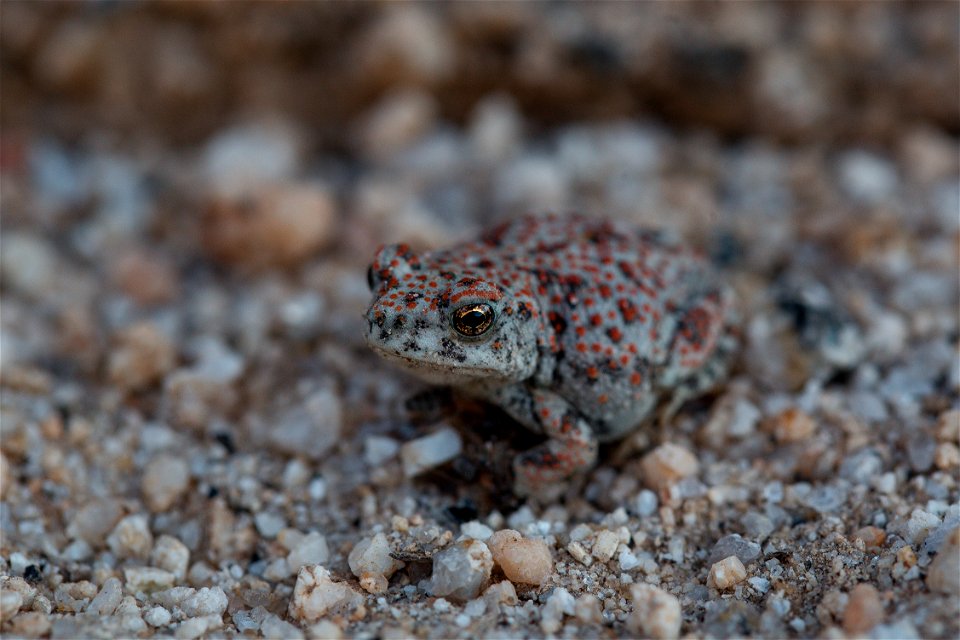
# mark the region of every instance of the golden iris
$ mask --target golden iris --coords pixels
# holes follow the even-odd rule
[[[494,317],[494,311],[490,305],[484,303],[466,305],[454,311],[453,318],[453,324],[456,331],[464,336],[473,337],[481,335],[489,329],[493,323]]]

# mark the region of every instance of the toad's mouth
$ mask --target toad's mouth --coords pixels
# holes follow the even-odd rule
[[[383,347],[370,344],[371,349],[384,359],[400,366],[418,376],[431,382],[445,383],[450,384],[452,378],[486,380],[503,377],[503,373],[498,369],[462,363],[452,363],[426,358],[411,357]]]

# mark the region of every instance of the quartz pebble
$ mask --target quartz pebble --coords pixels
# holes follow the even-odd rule
[[[591,553],[599,562],[607,562],[612,558],[616,551],[620,541],[618,536],[614,532],[607,530],[602,530],[595,537]]]
[[[863,583],[858,585],[851,590],[847,604],[843,614],[843,629],[849,636],[862,636],[882,622],[884,618],[884,609],[876,588],[869,584]]]
[[[630,587],[630,592],[633,603],[633,612],[629,619],[629,624],[632,631],[647,637],[662,639],[678,638],[682,622],[680,602],[677,597],[662,589],[653,585],[645,584],[637,584]]]
[[[282,638],[286,640],[299,640],[305,637],[303,632],[297,627],[274,614],[267,614],[262,621],[260,628],[260,633],[266,638]]]
[[[348,563],[353,574],[359,578],[364,589],[371,593],[381,593],[386,590],[387,580],[395,571],[405,566],[403,562],[395,559],[390,555],[391,549],[386,537],[383,533],[379,533],[374,536],[360,541],[351,551],[348,557]]]
[[[495,564],[499,566],[510,581],[523,584],[542,585],[553,572],[553,561],[549,548],[543,540],[523,537],[518,531],[505,529],[495,532],[487,541]]]
[[[16,591],[8,591],[4,590],[0,592],[0,620],[5,621],[9,620],[13,615],[17,613],[23,605],[23,595]]]
[[[653,489],[661,491],[666,490],[678,480],[691,476],[697,473],[699,469],[699,464],[696,457],[687,449],[678,445],[670,443],[664,443],[643,457],[641,464],[645,483]]]
[[[109,578],[103,585],[100,591],[87,607],[86,612],[93,615],[107,616],[112,615],[120,604],[122,597],[121,584],[119,579],[115,578]]]
[[[489,580],[494,561],[490,550],[486,544],[478,540],[469,540],[456,543],[433,556],[433,569],[430,579],[430,592],[434,595],[463,602],[475,598]]]
[[[405,443],[400,448],[400,456],[403,464],[404,474],[408,477],[413,477],[433,468],[441,465],[453,459],[462,452],[462,441],[459,434],[455,430],[448,428],[443,428],[431,434]]]
[[[150,510],[155,513],[165,511],[178,501],[187,489],[190,482],[190,476],[188,464],[182,457],[166,454],[161,454],[151,460],[145,467],[141,486],[145,501]]]
[[[733,586],[746,579],[747,575],[746,569],[740,559],[736,556],[730,556],[712,564],[710,569],[708,582],[713,586],[720,590],[724,590]]]
[[[171,613],[163,607],[159,606],[154,606],[147,610],[143,615],[144,621],[151,626],[156,627],[164,627],[171,623],[172,617]]]
[[[312,623],[331,613],[346,612],[354,609],[362,603],[364,597],[346,584],[332,581],[329,570],[319,565],[308,565],[301,568],[298,573],[293,595],[289,605],[289,616],[302,623]]]
[[[291,573],[299,571],[304,565],[324,564],[329,558],[329,553],[326,540],[324,536],[318,532],[311,532],[304,536],[291,548],[287,558],[287,562]]]
[[[126,589],[131,592],[146,592],[168,588],[172,587],[176,580],[176,576],[169,571],[157,568],[143,567],[130,567],[124,569],[124,577]]]
[[[558,586],[547,599],[546,603],[541,610],[541,615],[540,628],[547,634],[554,634],[558,632],[562,626],[563,617],[574,615],[576,602],[573,596],[564,588]]]
[[[204,587],[193,593],[181,601],[179,605],[186,616],[191,617],[214,615],[222,614],[226,609],[228,603],[226,595],[221,587],[216,586],[211,588]]]
[[[110,548],[117,556],[125,558],[135,558],[146,559],[153,546],[153,537],[148,524],[147,517],[142,514],[135,514],[123,518],[116,526],[107,539],[107,543]]]

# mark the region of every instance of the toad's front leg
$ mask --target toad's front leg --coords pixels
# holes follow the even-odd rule
[[[574,407],[561,397],[551,392],[522,385],[513,385],[498,389],[488,395],[488,399],[496,403],[515,419],[535,431],[541,432],[549,438],[546,442],[515,457],[513,465],[515,476],[515,492],[520,495],[541,495],[576,473],[588,470],[596,461],[598,445],[596,437],[589,425]]]

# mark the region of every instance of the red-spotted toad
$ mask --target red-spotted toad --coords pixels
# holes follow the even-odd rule
[[[730,294],[704,261],[693,252],[665,239],[661,234],[585,217],[530,216],[496,227],[476,241],[417,255],[404,245],[388,245],[378,252],[368,272],[374,299],[367,313],[366,341],[377,353],[429,382],[446,385],[498,405],[521,424],[548,437],[546,443],[520,455],[514,460],[515,488],[521,494],[535,493],[593,465],[599,442],[618,438],[646,423],[661,403],[672,408],[715,385],[724,375],[735,343],[729,330]]]

